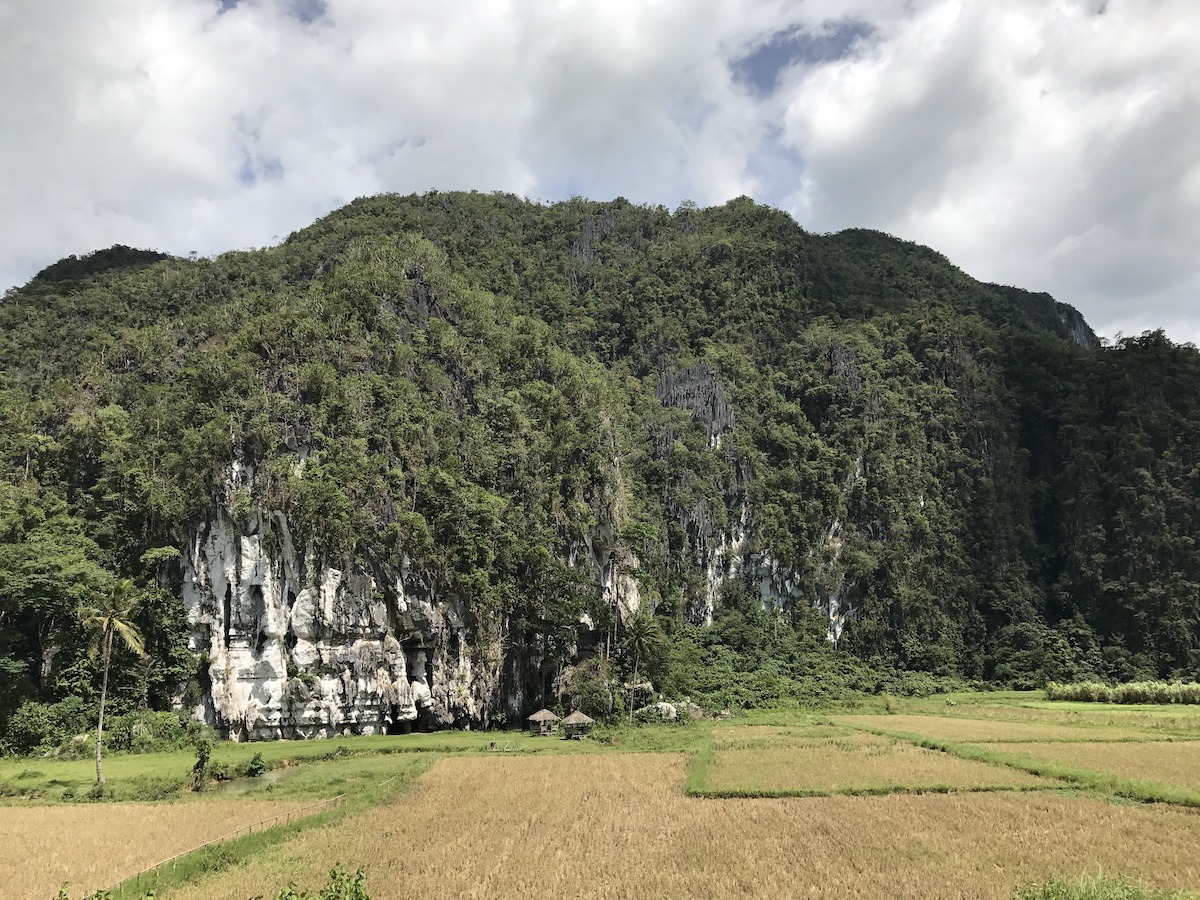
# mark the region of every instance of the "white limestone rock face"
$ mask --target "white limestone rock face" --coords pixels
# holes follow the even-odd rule
[[[254,509],[241,519],[224,506],[188,540],[183,557],[183,597],[191,628],[190,649],[207,663],[211,690],[195,713],[235,741],[393,732],[420,726],[466,725],[483,720],[500,682],[482,667],[473,667],[465,606],[454,597],[437,597],[425,579],[410,571],[407,559],[380,562],[369,571],[359,567],[340,569],[318,560],[312,548],[298,548],[283,514]]]
[[[776,561],[769,549],[752,550],[748,508],[743,506],[738,520],[720,542],[696,548],[698,563],[705,575],[703,591],[689,609],[697,624],[710,625],[722,584],[738,579],[756,592],[763,608],[767,610],[791,609],[798,604],[812,604],[828,620],[826,639],[835,644],[840,640],[845,625],[854,615],[852,584],[847,583],[839,563],[841,552],[841,523],[834,520],[812,562],[811,568],[816,574],[816,598],[806,589],[803,574]]]

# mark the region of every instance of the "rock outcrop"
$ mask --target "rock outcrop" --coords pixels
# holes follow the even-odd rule
[[[466,600],[447,592],[405,558],[333,562],[323,558],[315,546],[298,540],[286,516],[246,501],[255,494],[255,474],[249,466],[234,465],[227,480],[225,497],[206,524],[188,536],[182,555],[183,597],[191,629],[190,648],[202,662],[209,688],[193,713],[235,741],[325,737],[488,724],[498,712],[515,718],[526,711],[532,673],[538,672],[536,649],[502,651],[500,637],[483,638]],[[813,601],[799,573],[779,564],[767,549],[752,549],[750,513],[744,503],[733,527],[725,535],[701,522],[689,530],[693,560],[703,574],[701,596],[692,599],[692,619],[710,625],[723,582],[738,578],[755,591],[764,607],[781,609]],[[637,556],[618,538],[619,497],[598,498],[597,520],[564,562],[587,574],[620,622],[637,613],[640,603]],[[817,601],[829,620],[829,639],[837,641],[849,610],[841,581],[826,579],[837,587]],[[836,521],[829,534],[831,570],[836,570],[838,527]],[[585,616],[583,633],[593,626]]]
[[[436,595],[434,587],[403,559],[337,568],[319,559],[312,546],[298,548],[284,514],[255,508],[240,517],[224,504],[204,527],[190,537],[183,558],[183,597],[191,628],[190,649],[205,661],[211,687],[195,714],[235,740],[322,737],[348,733],[367,734],[477,722],[485,723],[498,689],[497,667],[475,665],[482,652],[472,636],[468,611],[457,597]],[[250,480],[253,474],[235,468],[234,479]]]

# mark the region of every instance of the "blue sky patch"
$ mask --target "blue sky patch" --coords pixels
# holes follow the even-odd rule
[[[287,14],[307,25],[325,16],[327,12],[327,5],[326,0],[288,0],[286,7]],[[242,0],[218,0],[221,14],[235,9]]]
[[[815,64],[843,57],[855,41],[872,33],[870,26],[857,21],[829,22],[820,32],[794,30],[778,33],[747,55],[732,61],[732,70],[736,78],[763,95],[770,94],[777,86],[780,74],[786,67],[798,63]]]
[[[261,158],[256,158],[247,153],[237,174],[238,182],[245,187],[253,187],[260,182],[277,180],[283,177],[285,170],[281,160],[273,157]]]

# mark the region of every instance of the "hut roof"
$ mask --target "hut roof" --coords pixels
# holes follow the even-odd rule
[[[564,725],[580,725],[593,724],[594,720],[580,711],[576,710],[562,720]]]
[[[542,722],[557,722],[561,718],[547,709],[544,708],[527,717],[529,721]]]

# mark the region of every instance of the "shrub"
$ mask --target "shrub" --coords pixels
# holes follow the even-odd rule
[[[194,745],[196,750],[197,758],[192,771],[191,784],[193,791],[202,791],[206,789],[213,776],[212,769],[211,755],[214,743],[205,735],[196,740]]]
[[[352,876],[338,867],[334,867],[329,874],[329,884],[317,893],[298,890],[293,884],[281,890],[277,900],[371,900],[365,888],[365,875],[361,867]],[[260,896],[254,900],[263,900]]]
[[[38,750],[55,747],[67,741],[75,735],[88,730],[90,722],[82,700],[77,697],[70,697],[53,704],[25,701],[9,718],[3,741],[14,753],[28,754]]]
[[[186,747],[190,742],[188,731],[177,714],[170,712],[155,712],[142,711],[113,717],[106,724],[105,744],[112,750],[132,752],[153,752]]]
[[[560,680],[560,692],[566,706],[572,709],[576,709],[595,719],[602,719],[612,714],[614,707],[613,674],[611,661],[595,658],[584,661],[572,668],[565,670]]]
[[[261,752],[255,752],[253,757],[240,769],[240,775],[247,777],[258,777],[270,769]]]
[[[1071,684],[1048,683],[1046,687],[1047,700],[1058,701],[1093,702],[1128,704],[1182,704],[1193,705],[1200,704],[1200,684],[1194,683],[1151,681],[1136,682],[1111,686],[1098,682],[1089,681]]]

